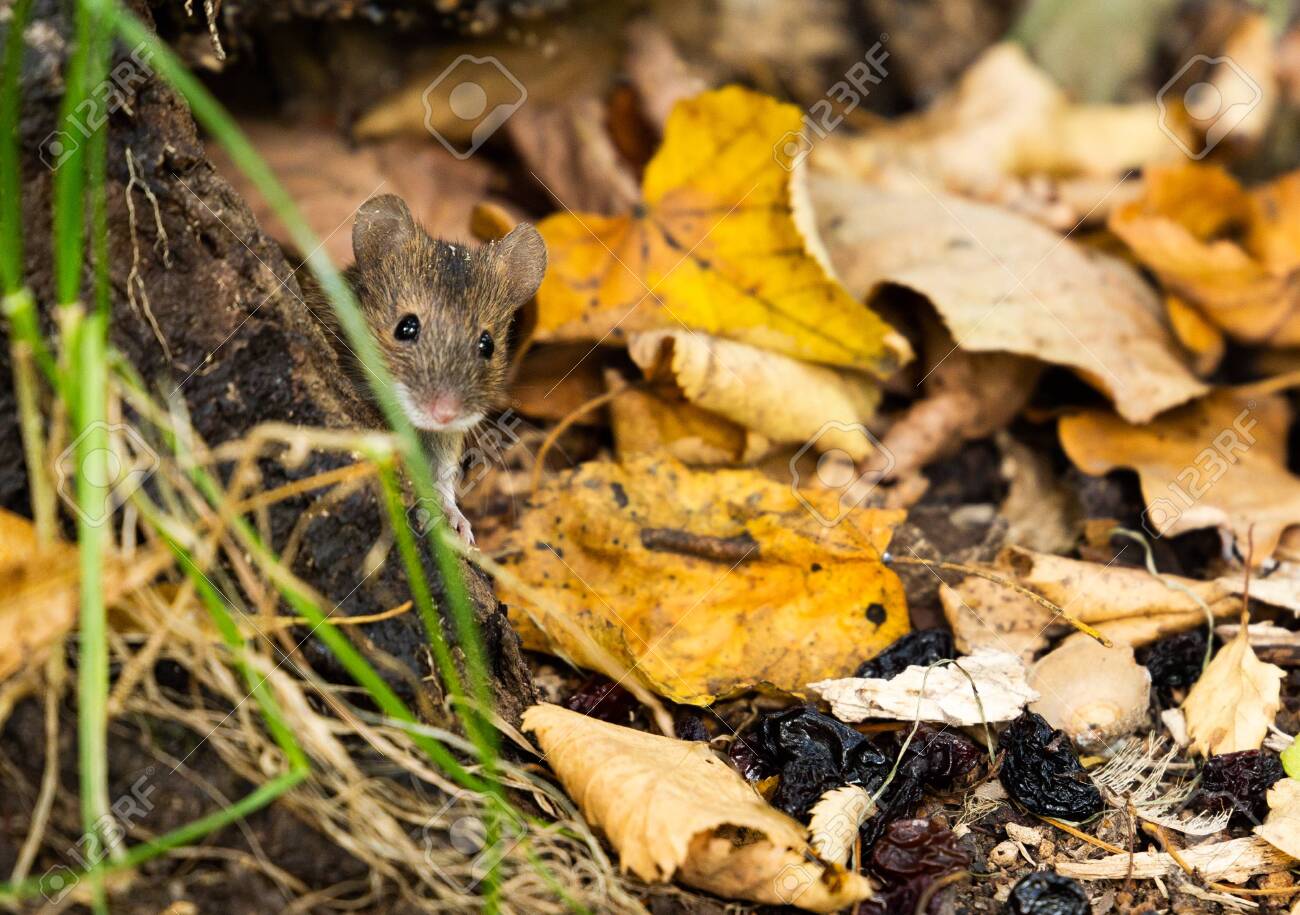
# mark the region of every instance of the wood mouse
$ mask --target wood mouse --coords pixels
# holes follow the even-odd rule
[[[495,407],[504,406],[507,365],[506,339],[514,312],[534,295],[546,270],[546,247],[538,231],[529,224],[519,224],[505,237],[475,249],[431,237],[413,217],[405,202],[393,194],[369,198],[357,211],[352,234],[354,263],[343,272],[394,381],[394,397],[423,439],[449,523],[469,545],[474,541],[470,524],[457,505],[456,492],[465,437]],[[348,348],[333,311],[315,284],[307,284],[307,305],[333,332],[331,336],[353,383],[367,401],[374,405],[366,370]]]

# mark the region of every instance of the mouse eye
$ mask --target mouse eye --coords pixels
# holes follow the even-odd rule
[[[486,360],[491,358],[495,349],[495,343],[490,333],[484,330],[478,340],[478,352],[481,357]]]
[[[409,314],[402,317],[398,323],[395,330],[394,335],[398,341],[407,342],[413,341],[418,337],[420,330],[420,322],[417,316],[413,314]]]

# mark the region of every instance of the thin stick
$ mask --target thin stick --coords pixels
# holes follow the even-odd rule
[[[913,915],[924,915],[928,910],[930,902],[937,893],[949,886],[973,876],[972,872],[968,870],[960,870],[941,877],[928,884],[920,895]]]
[[[986,570],[957,563],[925,559],[918,557],[906,557],[885,553],[882,560],[885,565],[900,564],[920,565],[932,569],[937,568],[976,576],[1015,590],[1066,621],[1077,630],[1093,638],[1106,647],[1113,647],[1112,641],[1095,628],[1070,614],[1063,608],[1026,587],[1005,577]]]
[[[560,436],[580,418],[595,409],[609,403],[623,393],[640,385],[628,383],[592,398],[580,405],[563,418],[548,434],[539,447],[534,462],[530,483],[530,492],[534,492],[538,489],[548,453]]]
[[[1034,814],[1041,820],[1077,838],[1113,854],[1128,854],[1129,851],[1090,835],[1068,824],[1050,817]]]

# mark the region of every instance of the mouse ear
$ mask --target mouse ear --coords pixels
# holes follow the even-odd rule
[[[541,283],[547,266],[547,253],[545,243],[535,227],[527,223],[521,223],[503,238],[488,245],[498,275],[504,283],[509,300],[517,307],[533,297]]]
[[[374,263],[388,251],[415,232],[416,226],[408,207],[401,198],[390,194],[370,198],[357,210],[352,233],[354,257],[357,263]]]

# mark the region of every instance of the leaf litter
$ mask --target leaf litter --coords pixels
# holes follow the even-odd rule
[[[1167,125],[1156,101],[1079,102],[1013,42],[984,47],[920,113],[887,118],[861,112],[804,157],[783,155],[783,136],[809,130],[800,107],[768,93],[814,85],[801,58],[788,81],[771,76],[783,55],[744,43],[743,15],[730,33],[763,64],[720,53],[707,67],[681,31],[612,14],[590,28],[553,74],[517,46],[501,52],[537,77],[537,104],[511,124],[493,158],[453,164],[421,134],[429,117],[464,141],[444,112],[421,111],[419,76],[356,122],[356,149],[329,130],[251,121],[255,143],[315,206],[307,216],[330,232],[360,185],[392,181],[440,235],[468,235],[470,207],[493,204],[498,222],[537,217],[551,266],[519,332],[513,405],[547,429],[541,447],[477,481],[485,570],[557,699],[528,709],[518,741],[539,762],[508,774],[545,812],[574,809],[564,837],[533,835],[550,858],[615,855],[613,906],[635,911],[650,884],[675,882],[719,898],[824,911],[924,911],[935,897],[974,898],[973,860],[993,867],[990,896],[1019,912],[1102,900],[1092,881],[1148,881],[1146,899],[1238,900],[1294,893],[1300,795],[1274,748],[1299,728],[1281,652],[1273,664],[1245,613],[1283,633],[1299,632],[1300,499],[1293,456],[1294,274],[1300,263],[1296,173],[1245,160],[1267,142],[1284,83],[1264,19],[1242,18],[1226,41],[1261,76],[1268,100],[1210,162],[1189,162],[1183,148],[1207,139],[1183,114]],[[0,605],[0,676],[28,668],[73,625],[75,576],[64,544],[34,548],[30,532],[0,516],[18,551],[0,555],[0,573],[19,586]],[[371,820],[358,853],[379,872],[388,853],[409,873],[421,860],[401,825],[421,803],[372,788],[314,707],[334,692],[275,675],[274,686],[318,755],[338,765],[328,786]],[[165,600],[142,597],[126,566],[113,570],[111,599],[154,622]],[[896,572],[906,562],[939,580],[937,597],[919,599]],[[539,187],[514,195],[496,156],[512,153]],[[36,613],[23,588],[38,566],[57,582]],[[221,734],[220,752],[251,771],[255,749]],[[368,737],[402,744],[400,730],[356,720]],[[323,804],[296,801],[303,815],[337,832]],[[628,38],[630,94],[615,73],[620,40]],[[1151,560],[1115,532],[1141,528]],[[210,669],[201,682],[226,695],[230,682]],[[1241,625],[1215,639],[1214,621],[1241,615]],[[842,43],[829,33],[814,43],[828,57]],[[975,542],[1003,548],[971,559]],[[1226,88],[1223,65],[1203,75]]]

